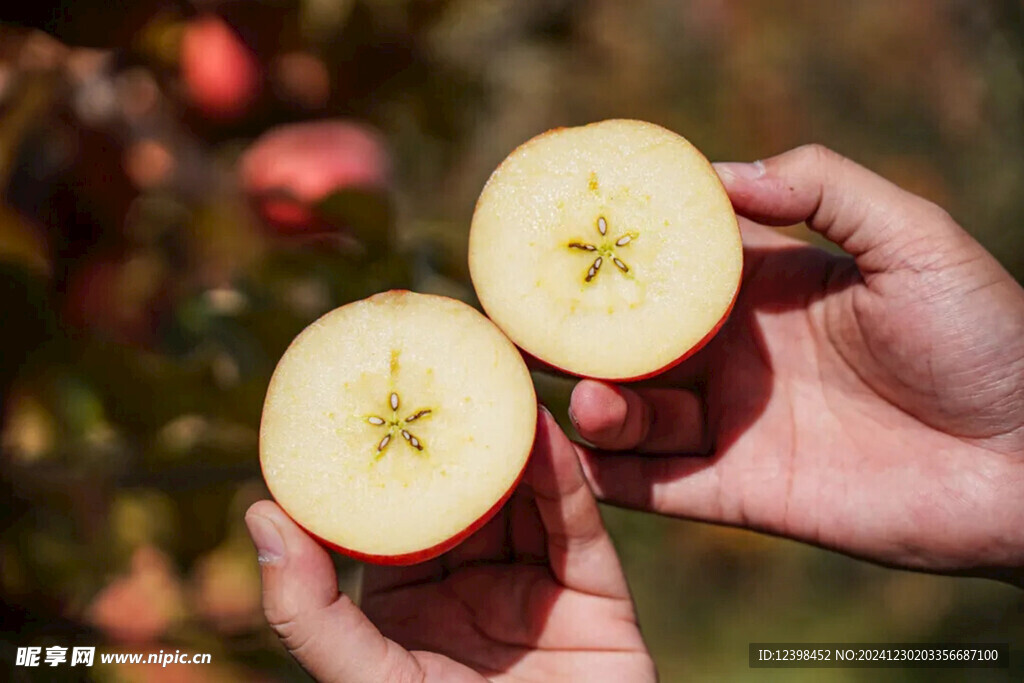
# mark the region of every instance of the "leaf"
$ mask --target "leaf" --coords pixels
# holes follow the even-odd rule
[[[392,201],[389,195],[382,190],[346,188],[332,193],[319,202],[315,207],[317,214],[336,227],[347,230],[359,243],[370,257],[380,256],[390,248],[394,217]]]

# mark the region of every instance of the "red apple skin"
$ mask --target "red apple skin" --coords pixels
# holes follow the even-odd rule
[[[406,566],[421,563],[435,558],[452,549],[480,529],[497,514],[509,499],[522,481],[529,459],[528,457],[509,489],[484,513],[464,529],[439,544],[414,552],[396,555],[377,555],[364,553],[338,545],[317,535],[293,518],[294,522],[322,546],[362,562],[385,566]],[[400,289],[393,289],[386,292],[390,294],[408,294],[410,290]],[[269,482],[263,467],[261,458],[261,473],[265,482]],[[531,442],[536,438],[536,419],[534,423],[534,433],[531,437]],[[287,515],[287,509],[279,504]]]
[[[234,119],[240,117],[256,99],[260,86],[260,68],[255,55],[227,23],[219,17],[207,15],[190,22],[185,29],[180,48],[180,62],[181,74],[189,101],[203,114],[212,119]]]
[[[321,232],[331,229],[325,220],[317,215],[316,204],[336,191],[354,189],[385,192],[391,185],[390,161],[382,136],[370,127],[353,121],[339,119],[294,124],[277,127],[258,138],[243,155],[240,166],[241,185],[263,219],[277,234],[288,235]]]

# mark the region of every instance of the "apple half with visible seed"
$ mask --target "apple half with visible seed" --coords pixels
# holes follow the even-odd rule
[[[637,380],[663,372],[691,355],[713,337],[729,314],[739,290],[743,256],[737,219],[719,178],[706,158],[685,138],[654,124],[629,120],[610,120],[579,127],[556,129],[534,138],[514,150],[491,176],[478,200],[470,231],[469,260],[472,283],[486,313],[520,348],[546,364],[574,375],[620,381]]]
[[[260,457],[264,478],[275,500],[299,524],[330,548],[361,560],[383,564],[411,564],[436,557],[470,535],[497,512],[519,482],[532,446],[536,425],[536,397],[529,372],[518,350],[489,320],[466,304],[444,297],[391,290],[341,307],[313,322],[292,343],[277,366],[265,399],[260,432]]]

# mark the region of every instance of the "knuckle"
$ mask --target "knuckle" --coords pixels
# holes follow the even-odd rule
[[[825,167],[833,165],[843,160],[843,157],[828,147],[820,143],[815,142],[806,144],[796,148],[793,153],[798,159],[818,167]]]
[[[301,621],[297,619],[291,619],[279,620],[271,619],[268,614],[268,621],[272,629],[281,641],[288,651],[295,653],[300,651],[307,646],[312,636],[311,630],[304,628]]]
[[[957,225],[956,221],[946,209],[932,201],[920,197],[916,197],[918,203],[916,212],[921,220],[928,223],[939,227],[946,228]]]
[[[359,611],[359,608],[353,599],[346,592],[340,592],[334,600],[330,608],[336,612],[349,613],[353,611]]]
[[[316,630],[307,626],[309,618],[293,609],[278,605],[267,605],[264,611],[267,621],[271,628],[288,650],[294,653],[306,647]]]

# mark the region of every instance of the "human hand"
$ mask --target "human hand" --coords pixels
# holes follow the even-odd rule
[[[597,448],[577,447],[594,490],[608,502],[683,517],[750,528],[804,541],[885,564],[940,572],[988,575],[1024,585],[1024,292],[992,256],[941,209],[820,146],[806,146],[757,164],[720,164],[716,166],[739,215],[745,248],[744,284],[733,314],[721,332],[705,349],[653,383],[629,388],[588,380],[576,385],[569,412],[581,436]],[[804,222],[854,257],[836,257],[764,227]]]
[[[541,410],[534,450],[524,481],[501,512],[470,539],[438,559],[406,568],[365,567],[361,611],[347,596],[339,594],[334,567],[329,554],[270,501],[257,502],[245,517],[260,554],[265,615],[290,652],[317,680],[349,683],[403,681],[655,681],[654,665],[641,638],[633,606],[619,561],[572,447],[549,414]]]

